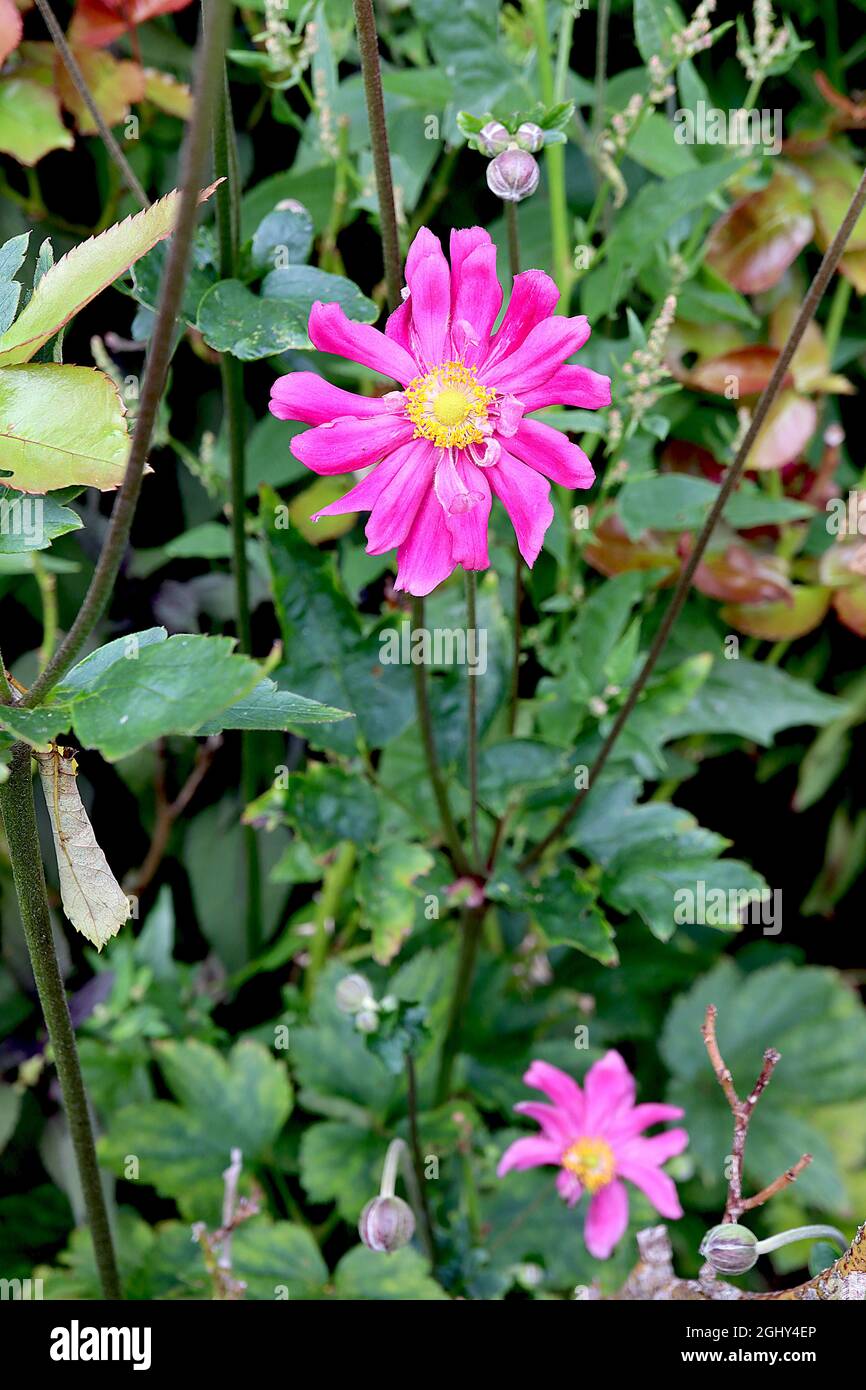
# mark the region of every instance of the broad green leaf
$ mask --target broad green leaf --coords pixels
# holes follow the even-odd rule
[[[378,1193],[381,1170],[387,1144],[380,1135],[348,1123],[327,1121],[309,1126],[303,1131],[300,1150],[300,1181],[313,1204],[335,1204],[343,1220],[354,1226],[367,1201]]]
[[[0,247],[0,333],[4,332],[15,317],[23,287],[20,281],[13,278],[20,267],[26,254],[30,236],[29,232],[12,238]]]
[[[63,257],[44,275],[31,299],[16,321],[0,339],[0,366],[26,362],[86,304],[116,280],[157,242],[170,235],[176,218],[180,194],[175,190],[147,209],[109,228],[98,236],[86,240]],[[199,196],[202,201],[210,197],[216,185],[212,185]]]
[[[372,931],[373,957],[380,965],[387,965],[398,954],[403,942],[411,931],[417,904],[424,890],[415,886],[415,880],[428,874],[434,867],[434,857],[420,845],[393,841],[363,859],[356,880],[356,888],[366,923]]]
[[[21,164],[32,168],[48,152],[60,149],[71,150],[74,146],[74,137],[63,121],[58,100],[54,93],[41,83],[24,76],[4,75],[0,83],[0,151],[13,157]]]
[[[75,731],[85,747],[97,748],[110,762],[125,756],[157,738],[173,733],[193,734],[220,712],[252,693],[262,679],[262,667],[257,663],[233,652],[234,640],[224,637],[178,635],[142,648],[134,658],[118,660],[96,675],[77,694],[71,706]]]
[[[681,9],[678,5],[661,0],[634,0],[634,25],[636,46],[645,63],[655,55],[661,56],[665,47],[669,44],[673,34],[684,27],[684,21]]]
[[[308,725],[338,721],[352,717],[350,712],[334,708],[278,688],[275,682],[266,678],[246,697],[228,707],[221,715],[207,721],[196,731],[197,735],[211,734],[227,729],[259,729],[290,730]]]
[[[83,367],[47,364],[0,367],[0,468],[5,473],[4,484],[29,493],[41,493],[75,484],[112,490],[123,480],[129,446],[124,407],[114,381],[102,372]]]
[[[205,293],[198,306],[196,326],[208,344],[218,352],[229,353],[243,361],[252,361],[279,354],[290,349],[308,348],[307,316],[294,312],[292,306],[279,301],[266,299],[256,294],[240,281],[228,279],[218,282]]]
[[[250,256],[254,268],[260,272],[271,271],[279,265],[305,264],[312,246],[314,231],[312,217],[302,205],[289,199],[264,217],[253,235]]]
[[[17,1124],[21,1106],[21,1093],[10,1085],[0,1083],[0,1153],[4,1148],[13,1134]]]
[[[410,1247],[404,1247],[385,1257],[362,1246],[357,1246],[342,1258],[335,1273],[334,1286],[337,1298],[347,1301],[382,1300],[413,1301],[439,1301],[448,1299],[447,1293],[430,1275],[429,1264],[420,1253]]]
[[[306,771],[291,774],[285,796],[285,809],[288,820],[316,852],[330,849],[346,839],[364,847],[375,840],[379,824],[379,807],[377,795],[368,782],[339,768],[320,763],[311,763]]]
[[[822,726],[843,715],[846,707],[844,701],[815,689],[811,684],[775,667],[741,657],[737,660],[718,659],[706,681],[695,694],[687,707],[672,718],[669,730],[670,737],[681,737],[697,733],[718,734],[732,733],[769,747],[778,733],[785,729],[807,725]]]
[[[241,1148],[246,1164],[253,1165],[270,1150],[291,1110],[292,1093],[285,1065],[259,1043],[241,1039],[225,1057],[214,1048],[195,1039],[166,1041],[155,1044],[156,1056],[175,1101],[155,1101],[123,1109],[112,1117],[99,1149],[104,1163],[121,1173],[127,1155],[135,1154],[139,1161],[139,1180],[165,1195],[177,1198],[184,1214],[214,1220],[219,1215],[223,1171],[228,1164],[232,1148]]]
[[[33,497],[4,487],[0,483],[0,554],[18,554],[33,550],[46,550],[54,539],[81,528],[83,524],[77,513],[59,504],[50,497]]]
[[[596,896],[585,882],[576,866],[566,864],[553,875],[542,880],[532,892],[531,916],[550,946],[567,946],[580,951],[607,966],[616,966],[620,961],[615,945],[613,929],[596,902]]]
[[[262,292],[264,299],[276,299],[282,302],[294,317],[301,318],[306,325],[314,302],[339,303],[347,317],[355,321],[371,324],[379,317],[379,311],[374,302],[364,295],[354,283],[346,278],[308,266],[291,265],[285,268],[272,270],[263,281]]]
[[[329,1273],[314,1237],[308,1228],[288,1222],[268,1223],[262,1219],[239,1226],[232,1240],[232,1274],[246,1284],[245,1298],[254,1300],[295,1299],[316,1299],[323,1296]]]
[[[719,486],[707,480],[683,474],[670,473],[626,483],[617,497],[617,511],[629,536],[636,540],[646,529],[673,530],[695,530],[703,524],[718,494]],[[725,509],[724,518],[737,529],[782,523],[814,516],[814,508],[787,498],[773,499],[753,486],[745,486],[733,494]]]
[[[497,815],[503,812],[512,794],[519,790],[524,792],[546,786],[561,784],[569,765],[568,758],[561,748],[553,747],[539,740],[523,739],[512,739],[484,747],[479,758],[479,796]]]

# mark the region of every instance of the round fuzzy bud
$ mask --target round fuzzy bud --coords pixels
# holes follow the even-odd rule
[[[373,1199],[364,1207],[359,1222],[359,1234],[364,1244],[371,1250],[382,1253],[390,1253],[408,1244],[415,1230],[415,1220],[411,1207],[403,1200],[395,1196],[380,1196]]]
[[[538,184],[540,174],[539,167],[533,156],[526,151],[518,149],[510,149],[499,154],[492,160],[487,169],[487,183],[492,192],[504,201],[518,202],[530,196],[535,190]]]
[[[356,1013],[371,996],[371,987],[366,978],[359,974],[350,974],[342,979],[336,987],[336,1002],[339,1009],[345,1013]]]
[[[727,1274],[739,1274],[748,1271],[756,1264],[758,1257],[758,1240],[754,1233],[746,1227],[733,1223],[724,1223],[711,1228],[705,1235],[700,1247],[700,1252],[716,1272]]]
[[[480,151],[489,156],[495,155],[507,149],[511,138],[509,132],[501,122],[491,121],[484,125],[475,138]]]
[[[358,1011],[355,1015],[355,1025],[358,1030],[366,1034],[371,1034],[377,1031],[379,1020],[377,1011],[374,1009],[365,1008]]]
[[[539,151],[544,146],[544,130],[534,122],[523,122],[519,127],[515,136],[516,141],[521,148],[532,153]]]

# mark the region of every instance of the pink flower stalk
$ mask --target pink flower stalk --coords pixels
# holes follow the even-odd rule
[[[363,397],[335,387],[313,372],[290,373],[274,382],[269,409],[277,418],[304,422],[315,427],[291,439],[292,453],[313,472],[328,475],[375,467],[341,499],[323,508],[314,517],[368,510],[367,553],[380,554],[397,547],[397,588],[419,596],[429,593],[459,565],[468,571],[488,568],[487,527],[493,492],[502,501],[513,523],[522,557],[532,567],[553,516],[548,479],[569,488],[589,488],[595,476],[587,455],[560,432],[528,417],[551,404],[593,409],[610,404],[610,379],[584,367],[564,364],[590,337],[587,318],[552,316],[559,295],[554,281],[539,269],[517,274],[508,308],[494,333],[503,298],[496,272],[496,250],[487,231],[477,227],[451,232],[450,267],[437,237],[422,227],[407,253],[405,302],[389,317],[384,332],[349,320],[337,303],[314,303],[307,330],[315,347],[365,365],[398,382],[399,388],[379,397]]]
[[[595,1258],[607,1259],[625,1232],[628,1220],[628,1195],[621,1178],[630,1181],[646,1195],[662,1216],[673,1219],[683,1215],[673,1181],[659,1166],[684,1150],[689,1140],[686,1131],[678,1127],[647,1138],[641,1131],[658,1122],[682,1118],[684,1112],[677,1107],[660,1103],[635,1105],[635,1080],[618,1052],[611,1050],[587,1072],[583,1089],[566,1073],[542,1060],[533,1061],[523,1078],[526,1084],[544,1092],[553,1103],[525,1102],[515,1105],[516,1111],[538,1121],[542,1133],[517,1140],[502,1154],[497,1175],[547,1164],[561,1168],[555,1183],[560,1194],[572,1208],[586,1191],[590,1198],[584,1228],[586,1247]]]

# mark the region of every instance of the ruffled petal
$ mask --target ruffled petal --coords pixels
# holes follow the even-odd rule
[[[366,397],[339,388],[313,372],[294,372],[280,377],[272,384],[269,406],[271,413],[280,419],[318,425],[342,416],[365,418],[388,413],[388,404],[382,397]]]
[[[501,1177],[511,1171],[521,1171],[538,1166],[559,1164],[560,1150],[558,1145],[540,1137],[534,1136],[519,1139],[510,1145],[504,1152],[497,1168],[497,1175]]]
[[[387,318],[384,331],[387,337],[402,347],[411,354],[411,321],[412,317],[411,304],[407,298]]]
[[[411,282],[410,304],[412,315],[412,346],[417,360],[429,367],[437,365],[447,358],[450,297],[450,273],[446,259],[440,250],[437,254],[425,256],[415,268]]]
[[[431,488],[422,502],[406,539],[399,548],[397,557],[398,571],[394,588],[420,597],[426,595],[451,574],[455,566],[452,554],[452,542],[441,505]]]
[[[486,386],[496,386],[523,399],[525,393],[541,385],[561,367],[565,359],[584,345],[590,335],[589,323],[584,315],[571,318],[563,317],[547,318],[532,329],[519,347],[504,357],[498,357],[494,363],[489,357],[479,370],[478,378]]]
[[[550,276],[539,270],[529,270],[517,274],[514,278],[512,291],[508,306],[492,343],[491,356],[495,355],[497,360],[515,351],[535,326],[551,316],[559,298],[558,288]]]
[[[611,402],[611,381],[609,377],[577,364],[566,364],[558,369],[546,382],[527,393],[523,403],[527,413],[553,405],[557,405],[591,410],[609,406]]]
[[[414,427],[411,421],[402,416],[387,414],[373,418],[362,420],[346,417],[325,423],[293,437],[290,443],[291,452],[307,467],[319,474],[337,474],[356,470],[378,461],[412,438]]]
[[[628,1111],[621,1122],[615,1129],[608,1128],[608,1138],[618,1142],[640,1135],[643,1130],[654,1124],[682,1118],[685,1113],[681,1107],[662,1103],[643,1103]]]
[[[545,534],[553,518],[553,508],[549,501],[549,484],[542,475],[513,456],[503,448],[498,463],[489,470],[490,485],[505,507],[513,524],[521,555],[529,566],[533,565],[541,548]]]
[[[565,1200],[570,1208],[575,1206],[580,1199],[583,1189],[577,1177],[567,1169],[561,1169],[556,1178],[556,1186],[560,1196]]]
[[[435,450],[427,440],[416,440],[397,451],[399,466],[389,479],[374,505],[366,527],[367,553],[378,554],[396,548],[406,539],[421,504],[432,485],[435,462]]]
[[[491,507],[491,491],[485,472],[461,455],[446,450],[441,452],[435,475],[435,491],[443,510],[452,541],[452,559],[466,570],[482,570],[489,566],[487,535],[488,520]]]
[[[341,307],[335,303],[315,302],[311,309],[308,332],[313,345],[320,351],[332,353],[369,367],[405,385],[418,373],[418,366],[408,351],[398,343],[370,325],[357,323],[348,319]]]
[[[606,1135],[624,1112],[632,1108],[635,1096],[635,1080],[620,1054],[614,1050],[609,1050],[602,1059],[593,1064],[585,1077],[584,1086],[586,1101],[586,1128],[588,1133],[601,1133]]]
[[[542,1102],[529,1101],[517,1103],[514,1107],[514,1111],[537,1121],[543,1130],[545,1137],[559,1142],[567,1147],[574,1137],[574,1125],[567,1112],[564,1108]]]
[[[674,1219],[681,1217],[683,1213],[674,1182],[669,1176],[658,1168],[631,1162],[618,1164],[618,1173],[640,1189],[663,1217]]]
[[[341,498],[317,511],[310,519],[317,522],[321,516],[331,516],[371,510],[386,486],[402,466],[403,449],[397,449],[380,463],[371,469],[369,473]]]
[[[557,1106],[562,1107],[568,1119],[573,1121],[575,1129],[579,1133],[582,1127],[584,1110],[584,1099],[580,1086],[572,1077],[552,1064],[539,1060],[533,1060],[523,1078],[525,1084],[541,1091]]]
[[[607,1259],[624,1234],[628,1221],[628,1197],[626,1189],[620,1181],[613,1181],[596,1192],[592,1197],[588,1208],[584,1231],[587,1249],[596,1259]]]
[[[416,234],[408,249],[404,271],[406,283],[411,293],[413,286],[414,273],[417,267],[424,258],[431,255],[438,255],[445,258],[440,239],[425,226],[421,226]]]
[[[508,448],[512,454],[554,482],[569,488],[589,488],[595,480],[595,473],[589,458],[579,446],[571,442],[563,433],[537,421],[522,419],[515,434],[509,438]]]
[[[453,321],[452,338],[461,339],[454,342],[455,350],[469,367],[482,362],[489,351],[490,335],[502,304],[502,289],[496,274],[496,247],[491,243],[478,246],[462,263],[453,295]],[[470,333],[460,326],[469,324]],[[467,340],[474,338],[474,344]]]

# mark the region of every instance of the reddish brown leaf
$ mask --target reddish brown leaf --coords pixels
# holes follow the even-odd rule
[[[111,127],[125,121],[130,112],[131,104],[143,100],[145,91],[144,73],[137,63],[116,59],[113,55],[80,47],[75,54],[96,104],[107,124]],[[71,112],[81,133],[88,136],[97,133],[96,124],[71,80],[62,59],[58,54],[55,69],[57,90],[65,107]]]
[[[22,38],[23,26],[22,15],[13,0],[0,0],[0,63],[1,65],[18,46]]]
[[[742,293],[753,294],[772,288],[812,238],[814,225],[806,195],[793,175],[779,170],[765,189],[747,195],[732,206],[714,227],[711,235],[707,262]]]
[[[93,48],[104,48],[119,39],[129,30],[156,16],[185,8],[193,0],[78,0],[70,27],[69,36],[72,42]]]
[[[815,629],[821,622],[830,607],[831,590],[818,586],[795,586],[789,601],[764,604],[733,604],[720,609],[722,619],[741,632],[764,640],[774,641],[795,639]]]
[[[799,458],[817,428],[817,410],[814,402],[792,390],[782,392],[771,407],[746,461],[746,469],[760,471],[780,468]]]
[[[585,558],[596,570],[609,577],[634,570],[669,569],[671,573],[664,582],[669,582],[679,567],[679,561],[673,537],[650,531],[645,532],[634,541],[629,538],[619,518],[613,514],[600,522],[584,551]]]

